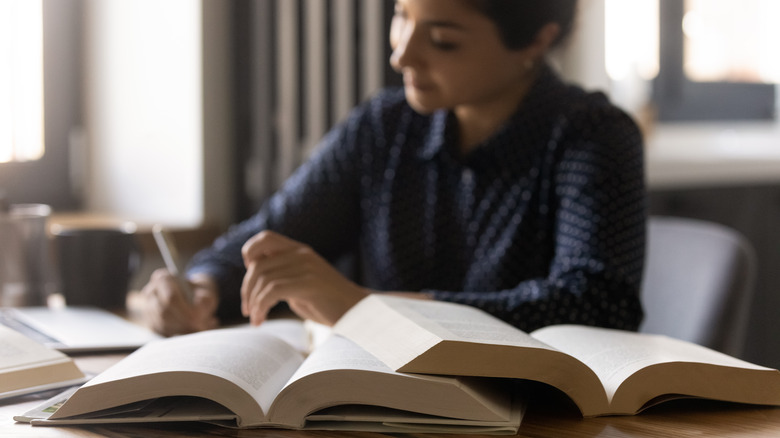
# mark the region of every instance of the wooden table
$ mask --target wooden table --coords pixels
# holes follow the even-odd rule
[[[542,398],[531,404],[517,436],[531,438],[632,437],[730,437],[780,437],[780,408],[747,406],[696,400],[679,400],[655,407],[637,416],[617,417],[606,417],[583,419],[570,403],[550,391],[541,392]],[[24,412],[40,403],[40,398],[28,396],[9,401],[0,401],[0,436],[5,437],[180,437],[237,437],[242,438],[259,437],[282,438],[314,437],[325,438],[348,437],[359,438],[384,438],[400,436],[377,433],[308,432],[267,429],[235,430],[197,423],[63,427],[34,427],[13,422],[12,416]],[[75,360],[84,372],[99,372],[121,359],[123,354],[79,356]],[[428,438],[452,438],[454,435],[436,434],[410,434],[401,436]],[[480,435],[466,435],[476,438]]]

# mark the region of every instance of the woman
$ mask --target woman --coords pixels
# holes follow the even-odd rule
[[[590,94],[563,84],[545,62],[545,55],[566,37],[572,26],[576,0],[397,0],[390,36],[392,66],[403,75],[403,90],[386,90],[359,108],[325,137],[316,152],[252,218],[236,226],[193,259],[189,272],[196,298],[192,305],[183,299],[173,278],[165,271],[157,271],[143,291],[153,327],[167,335],[217,326],[217,308],[221,317],[238,308],[254,325],[262,322],[273,305],[285,300],[298,315],[330,325],[365,295],[382,291],[420,298],[455,301],[479,307],[524,330],[563,322],[636,329],[642,316],[638,295],[644,258],[645,202],[641,137],[633,121],[599,94]],[[345,278],[330,263],[355,249],[361,264],[357,283]]]

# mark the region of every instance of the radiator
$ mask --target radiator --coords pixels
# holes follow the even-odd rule
[[[311,152],[328,129],[347,115],[350,109],[383,86],[386,62],[386,0],[255,0],[252,11],[253,65],[253,82],[252,109],[253,128],[251,155],[247,162],[245,189],[250,199],[260,201],[277,188]]]

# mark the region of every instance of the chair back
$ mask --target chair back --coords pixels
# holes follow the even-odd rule
[[[651,216],[648,221],[647,254],[642,289],[642,299],[646,316],[640,328],[640,332],[662,334],[692,342],[738,357],[743,353],[753,295],[756,265],[755,251],[747,239],[734,229],[718,224],[701,220],[673,217]]]

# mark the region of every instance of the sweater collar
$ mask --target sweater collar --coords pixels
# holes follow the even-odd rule
[[[560,95],[565,86],[554,71],[545,64],[536,81],[515,112],[496,133],[460,160],[468,163],[484,161],[490,157],[496,157],[500,162],[505,161],[500,155],[495,153],[497,149],[506,150],[512,155],[529,153],[527,146],[533,139],[529,136],[537,136],[540,131],[544,131],[546,126],[554,121],[553,112],[561,106]],[[457,157],[457,120],[451,110],[438,110],[429,116],[429,125],[428,134],[417,154],[422,160],[430,160],[440,153],[445,152]]]

